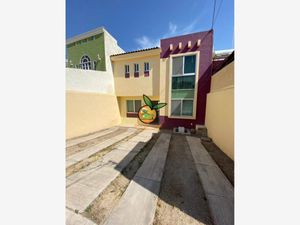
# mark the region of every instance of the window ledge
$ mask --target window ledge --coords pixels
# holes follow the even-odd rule
[[[169,115],[168,118],[173,119],[191,119],[195,120],[196,118],[196,116],[173,116]]]

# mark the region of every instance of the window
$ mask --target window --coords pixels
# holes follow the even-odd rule
[[[91,67],[91,62],[90,58],[86,55],[84,55],[81,59],[80,64],[80,68],[85,70],[89,70],[93,69]]]
[[[186,56],[172,57],[172,69],[171,100],[171,116],[193,116],[193,108],[195,91],[196,75],[196,55],[188,55]]]
[[[139,64],[134,64],[134,77],[139,77]]]
[[[127,117],[132,117],[132,116],[136,117],[138,112],[141,107],[141,100],[128,100],[126,101],[127,107]]]
[[[125,65],[125,78],[129,78],[130,77],[129,66],[130,65]]]
[[[145,62],[144,65],[144,70],[145,72],[149,72],[149,62]]]
[[[149,76],[149,62],[145,62],[144,65],[144,76],[147,77]]]
[[[137,73],[139,72],[139,64],[134,64],[134,72]]]

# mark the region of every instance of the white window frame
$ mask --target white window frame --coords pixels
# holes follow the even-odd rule
[[[125,74],[129,74],[130,72],[130,70],[129,65],[125,65]],[[128,72],[127,70],[128,68]]]
[[[140,99],[136,99],[132,100],[131,99],[127,99],[126,102],[126,112],[129,113],[139,113],[135,111],[136,109],[135,105],[135,101],[141,101],[141,107],[142,105],[142,101]],[[127,101],[133,101],[133,105],[134,111],[128,111],[127,105]],[[138,108],[137,110],[139,110]]]
[[[80,65],[81,69],[86,70],[91,70],[92,68],[92,62],[89,56],[85,54],[85,55],[82,56],[80,60]],[[82,61],[86,59],[87,59],[89,60],[85,62]]]
[[[195,52],[191,52],[179,54],[170,55],[169,70],[169,96],[168,105],[171,107],[168,107],[168,117],[170,118],[183,119],[196,119],[196,115],[197,109],[196,110],[197,104],[198,85],[199,67],[200,55],[200,51],[193,51]],[[194,97],[193,99],[189,98],[185,98],[184,100],[193,100],[193,112],[192,116],[184,116],[186,115],[180,116],[175,116],[170,114],[172,114],[171,109],[172,111],[171,102],[173,100],[182,100],[178,98],[176,98],[172,99],[172,77],[187,76],[191,76],[192,74],[194,75],[195,74],[195,82],[194,93]],[[173,58],[181,56],[189,56],[190,55],[196,55],[196,65],[195,73],[191,73],[184,74],[184,66],[183,69],[183,74],[181,75],[175,75],[173,76],[172,72],[173,62]],[[193,90],[191,89],[173,89],[176,90]],[[183,57],[183,67],[184,65],[185,58]],[[181,104],[181,114],[182,112],[182,102]]]
[[[183,101],[185,101],[185,100],[192,100],[193,101],[193,112],[194,112],[194,99],[193,98],[173,98],[173,99],[171,99],[171,102],[172,102],[172,100],[181,101],[181,107],[180,107],[180,117],[187,117],[187,115],[182,115]],[[169,109],[171,110],[171,114],[172,114],[172,108]],[[179,115],[176,115],[178,117]],[[174,117],[174,115],[172,115]]]
[[[144,62],[144,72],[149,72],[150,70],[150,66],[149,62]],[[146,67],[146,65],[147,65],[147,66]]]
[[[139,73],[139,64],[135,63],[134,66],[134,73]]]

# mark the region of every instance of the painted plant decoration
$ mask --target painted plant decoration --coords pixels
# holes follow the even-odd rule
[[[148,124],[152,123],[155,120],[157,116],[157,111],[161,108],[167,105],[166,103],[159,103],[154,105],[152,101],[148,96],[144,95],[143,94],[143,98],[146,105],[143,105],[139,110],[138,117],[141,122]]]

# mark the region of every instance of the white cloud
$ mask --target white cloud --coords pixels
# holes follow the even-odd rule
[[[135,39],[136,43],[138,44],[138,48],[143,48],[141,49],[154,47],[160,45],[160,39],[162,38],[166,38],[174,36],[182,35],[195,32],[197,31],[197,27],[198,19],[196,19],[186,26],[178,27],[178,25],[174,23],[170,22],[169,23],[168,31],[164,34],[162,35],[158,38],[151,38],[145,35],[142,36],[142,37]]]
[[[136,41],[138,45],[138,47],[143,49],[145,48],[149,48],[159,46],[160,42],[159,44],[159,39],[156,40],[154,39],[151,40],[150,38],[146,36],[142,36],[142,37],[136,39]]]

